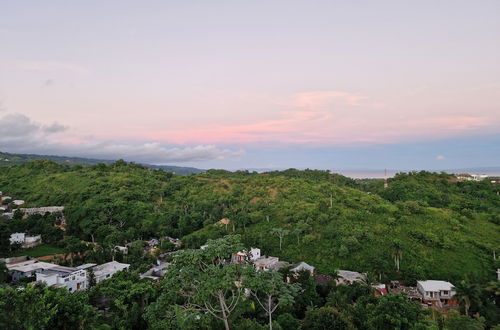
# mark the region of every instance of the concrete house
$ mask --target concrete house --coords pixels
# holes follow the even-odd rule
[[[356,282],[361,282],[365,279],[365,275],[358,272],[346,270],[339,270],[337,275],[338,277],[336,280],[336,284],[339,285],[348,285],[352,284]]]
[[[257,258],[254,262],[254,265],[257,270],[268,271],[272,269],[272,267],[274,264],[279,262],[279,258],[277,257],[262,257],[258,259]]]
[[[19,280],[23,278],[35,276],[36,273],[58,266],[53,264],[44,262],[38,262],[36,259],[27,261],[16,263],[7,264],[6,266],[12,275],[12,280],[15,281]]]
[[[12,203],[17,206],[20,206],[26,203],[25,202],[24,200],[14,200]]]
[[[315,267],[308,264],[304,262],[300,262],[291,269],[290,270],[291,272],[296,273],[298,274],[300,271],[304,271],[304,270],[309,272],[311,276],[314,276]]]
[[[456,306],[457,302],[452,298],[456,294],[454,287],[450,282],[437,280],[429,280],[425,281],[417,281],[417,289],[423,297],[423,303],[429,303],[436,307],[440,308],[450,306]]]
[[[24,216],[28,216],[36,214],[44,216],[47,213],[51,214],[58,213],[62,213],[64,210],[64,206],[48,206],[46,207],[25,208],[20,208],[20,210],[23,214]]]
[[[110,278],[116,273],[120,271],[126,271],[130,268],[130,264],[120,263],[116,261],[113,261],[93,267],[93,271],[96,283],[98,283],[103,280]]]
[[[242,264],[249,262],[247,261],[254,261],[260,258],[261,256],[261,250],[258,248],[251,248],[250,252],[246,250],[233,254],[230,262]]]
[[[41,244],[42,242],[41,235],[30,236],[25,234],[26,233],[12,233],[10,237],[10,244],[17,244],[15,243],[21,244],[22,248],[27,248],[34,247]]]
[[[86,270],[77,268],[54,265],[55,266],[48,269],[42,270],[36,273],[36,281],[39,282],[44,283],[48,286],[59,287],[63,287],[67,289],[71,292],[86,290],[88,285],[87,272]]]

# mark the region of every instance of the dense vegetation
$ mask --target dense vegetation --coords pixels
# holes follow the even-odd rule
[[[461,297],[468,297],[474,310],[462,315],[455,311],[444,315],[424,309],[417,303],[409,301],[405,295],[393,294],[375,298],[369,285],[358,283],[348,286],[335,286],[334,281],[321,286],[314,282],[307,271],[294,275],[286,268],[276,272],[255,272],[249,264],[229,264],[225,262],[235,251],[241,251],[242,245],[239,236],[231,235],[217,240],[209,241],[205,249],[180,251],[173,260],[163,280],[156,285],[132,272],[118,273],[112,278],[93,285],[88,292],[69,293],[66,289],[49,288],[38,285],[28,285],[24,287],[0,287],[0,324],[3,329],[224,329],[269,329],[284,330],[307,329],[422,329],[437,330],[483,329],[498,323],[498,300],[499,282],[492,283],[482,291],[477,287],[464,285]],[[479,315],[478,310],[483,315],[489,312],[488,319]]]
[[[500,205],[499,186],[484,182],[456,182],[450,175],[424,172],[400,174],[389,182],[389,188],[384,190],[379,180],[364,185],[342,176],[322,171],[302,171],[292,170],[259,174],[240,171],[234,173],[213,169],[203,174],[176,177],[170,173],[120,161],[109,165],[100,164],[89,167],[67,167],[48,161],[39,161],[1,170],[0,189],[26,201],[28,206],[66,205],[67,233],[80,239],[111,245],[166,235],[182,238],[188,247],[199,247],[209,238],[216,238],[233,232],[241,234],[245,244],[260,247],[267,254],[291,261],[306,261],[325,273],[331,273],[340,268],[368,272],[384,277],[395,276],[394,252],[400,255],[400,269],[405,276],[420,279],[430,278],[457,281],[467,276],[485,281],[495,277],[493,254],[500,246]],[[277,228],[284,230],[281,251],[278,236],[270,233]],[[232,222],[223,226],[217,222],[226,217]]]
[[[294,169],[259,174],[245,171],[232,172],[211,170],[201,174],[181,176],[122,161],[88,166],[67,166],[48,161],[36,161],[17,166],[0,169],[0,189],[13,197],[26,200],[26,206],[64,205],[67,225],[65,234],[52,225],[56,219],[47,215],[21,219],[18,213],[12,221],[0,221],[0,254],[12,255],[7,242],[9,232],[20,231],[43,235],[45,241],[63,250],[76,263],[110,261],[111,253],[106,248],[133,242],[127,261],[133,264],[132,269],[140,270],[155,260],[142,255],[142,240],[168,235],[182,238],[184,247],[197,248],[209,239],[216,239],[231,234],[239,234],[245,247],[261,247],[264,254],[293,262],[304,261],[315,266],[320,273],[332,275],[340,268],[368,273],[370,279],[386,282],[392,279],[403,279],[410,285],[421,279],[449,280],[457,285],[465,280],[469,287],[484,288],[477,291],[477,302],[468,314],[479,313],[487,318],[473,320],[478,327],[498,324],[498,310],[491,297],[484,290],[495,277],[498,260],[494,260],[494,253],[500,251],[500,186],[484,182],[458,182],[449,174],[424,172],[402,173],[389,180],[389,188],[385,189],[381,180],[358,181],[324,171]],[[321,322],[343,324],[342,328],[381,328],[376,324],[385,324],[384,311],[404,310],[407,325],[398,328],[413,328],[425,320],[421,327],[430,326],[429,315],[393,297],[374,300],[365,287],[344,289],[316,287],[311,279],[302,281],[301,288],[310,294],[295,297],[295,308],[280,310],[273,322],[285,329],[296,329],[302,321],[306,328],[321,328]],[[93,306],[88,312],[90,322],[103,322],[102,316],[92,314],[109,300],[102,298],[112,294],[125,301],[115,306],[106,306],[110,311],[104,320],[114,328],[144,327],[161,328],[166,324],[173,328],[190,328],[193,318],[180,313],[184,303],[164,294],[176,283],[165,282],[158,289],[130,275],[124,275],[129,284],[108,282],[105,292],[82,295],[83,303]],[[239,329],[256,329],[265,323],[266,316],[239,305],[231,317]],[[202,319],[204,328],[221,327],[217,318]],[[454,322],[470,322],[457,314],[446,321],[450,330]],[[114,319],[131,306],[135,312],[129,319]],[[55,293],[47,289],[32,289],[45,297],[48,302]],[[138,284],[137,296],[128,296],[133,292],[119,293],[124,288]],[[15,295],[8,288],[2,295]],[[166,307],[170,314],[160,314]],[[47,327],[58,320],[48,320]],[[309,311],[306,306],[319,307]],[[194,267],[184,263],[181,267]],[[24,294],[36,294],[28,290]]]

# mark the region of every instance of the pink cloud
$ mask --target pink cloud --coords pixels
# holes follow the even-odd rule
[[[320,144],[385,143],[415,139],[427,139],[431,137],[440,138],[472,131],[491,126],[493,122],[482,116],[450,115],[444,116],[421,113],[402,115],[397,110],[385,109],[382,114],[380,103],[370,102],[368,97],[344,92],[334,91],[326,92],[322,91],[299,93],[291,97],[288,110],[281,113],[276,119],[260,121],[256,119],[254,123],[219,125],[206,125],[183,130],[157,131],[145,134],[151,139],[179,143],[261,143],[265,142],[274,143],[307,143]]]

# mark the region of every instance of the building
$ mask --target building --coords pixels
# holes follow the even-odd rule
[[[45,283],[47,286],[51,286],[60,288],[62,287],[66,288],[70,292],[74,292],[79,291],[86,290],[88,286],[87,271],[84,269],[54,265],[55,266],[50,268],[41,270],[36,273],[36,281],[41,283]]]
[[[231,262],[233,263],[242,264],[248,263],[247,262],[248,257],[246,252],[245,251],[241,251],[243,252],[234,253],[231,258]]]
[[[366,277],[365,275],[358,272],[346,270],[339,270],[337,274],[336,284],[339,285],[348,285],[352,284],[356,282],[360,282],[364,281]]]
[[[262,257],[260,258],[255,260],[254,263],[255,268],[258,270],[268,271],[272,269],[271,266],[280,261],[278,257]]]
[[[47,213],[51,214],[58,213],[62,213],[64,210],[64,206],[50,206],[46,207],[26,208],[20,208],[20,210],[26,218],[28,216],[37,214],[38,215],[44,215]]]
[[[37,246],[41,244],[42,244],[42,242],[41,235],[30,236],[25,234],[26,233],[12,233],[10,237],[10,244],[20,244],[24,248],[29,248]]]
[[[282,268],[291,266],[291,264],[289,262],[285,261],[279,261],[269,266],[269,270],[276,271],[280,270]]]
[[[1,198],[0,196],[1,201],[5,203],[6,203],[13,198],[10,196],[2,196]]]
[[[390,282],[390,283],[387,287],[389,293],[398,294],[402,293],[406,294],[409,300],[412,301],[422,302],[423,301],[423,297],[422,295],[417,288],[418,287],[405,286],[402,281],[395,280]]]
[[[249,261],[254,261],[260,258],[261,256],[261,250],[258,248],[251,248],[250,251],[245,250],[234,254],[232,255],[231,262],[235,263],[244,264],[248,262]]]
[[[313,275],[314,277],[315,267],[308,264],[304,262],[300,262],[291,269],[290,270],[290,271],[298,274],[299,272],[304,271],[308,271],[312,277]]]
[[[127,255],[128,253],[128,247],[126,246],[115,246],[114,250],[123,254],[123,255]]]
[[[425,281],[417,281],[417,288],[423,298],[424,303],[432,304],[433,307],[442,308],[452,306],[457,306],[457,301],[453,299],[455,292],[454,286],[450,282],[437,280],[429,280]]]
[[[11,202],[13,203],[13,204],[17,206],[20,206],[26,203],[25,202],[24,200],[15,200]]]
[[[31,277],[35,276],[37,272],[40,272],[44,270],[50,269],[57,266],[57,265],[49,263],[43,262],[39,262],[36,260],[30,260],[22,262],[6,264],[7,269],[11,272],[12,276],[12,280],[15,281],[19,280],[23,278]]]
[[[144,273],[140,275],[140,278],[148,278],[154,281],[157,281],[164,276],[167,270],[167,269],[170,265],[170,263],[166,262],[164,263],[159,263],[159,265],[153,267]]]
[[[116,261],[112,261],[107,263],[96,266],[92,268],[94,275],[94,276],[96,283],[98,283],[103,280],[110,278],[116,273],[120,271],[126,271],[130,268],[130,264],[120,263]]]
[[[385,285],[386,284],[375,284],[370,287],[372,287],[374,291],[374,295],[377,296],[384,296],[388,294],[388,291]]]
[[[251,248],[250,250],[249,257],[251,261],[254,261],[260,258],[261,258],[261,250],[258,248]]]

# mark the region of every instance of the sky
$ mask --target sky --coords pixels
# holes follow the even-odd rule
[[[439,169],[500,166],[500,0],[467,1],[455,0],[383,1],[278,1],[123,1],[0,1],[0,151],[116,159],[157,164],[233,169],[248,168],[389,169]]]

